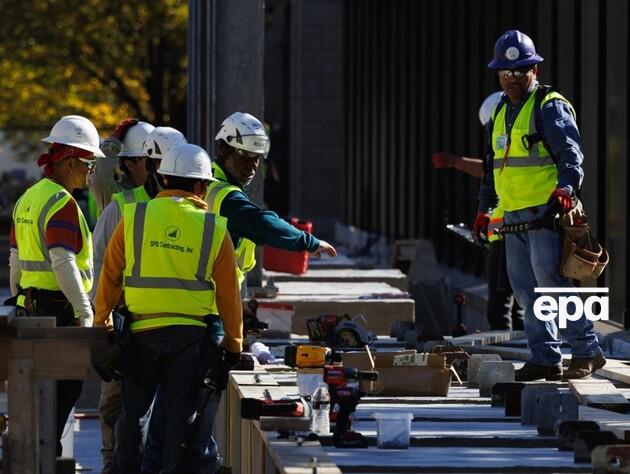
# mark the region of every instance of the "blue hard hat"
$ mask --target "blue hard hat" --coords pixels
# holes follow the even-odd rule
[[[493,69],[516,69],[536,64],[542,62],[543,58],[536,53],[535,47],[531,38],[525,34],[517,30],[508,30],[499,38],[495,44],[493,60],[489,63],[487,67]]]

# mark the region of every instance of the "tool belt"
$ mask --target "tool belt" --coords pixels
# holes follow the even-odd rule
[[[560,270],[563,276],[581,281],[598,278],[602,273],[609,261],[609,254],[601,245],[591,233],[587,217],[584,212],[581,203],[566,214],[559,218],[559,225],[564,233],[563,252]]]
[[[62,291],[28,288],[24,289],[20,288],[18,292],[17,309],[18,316],[34,316],[43,317],[47,316],[56,317],[56,327],[72,326],[77,325],[77,319],[74,314],[74,309]]]
[[[525,232],[545,228],[549,228],[561,231],[564,235],[563,250],[560,267],[561,276],[581,281],[598,278],[602,273],[609,261],[608,253],[591,233],[589,224],[581,202],[575,198],[573,208],[567,213],[559,216],[557,206],[551,206],[542,218],[522,223],[505,225],[497,231],[502,234]]]

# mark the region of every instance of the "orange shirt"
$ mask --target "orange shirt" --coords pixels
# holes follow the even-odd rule
[[[222,345],[230,352],[242,352],[242,337],[243,329],[241,296],[237,282],[235,258],[233,243],[227,231],[214,264],[212,276],[215,284],[215,293],[219,316],[224,326],[225,334]],[[110,315],[116,306],[123,292],[123,278],[125,266],[124,229],[124,220],[121,219],[114,231],[105,253],[96,296],[96,311],[94,321],[94,326],[107,326],[109,330],[114,329]],[[193,194],[178,190],[168,190],[160,192],[157,197],[179,196],[188,199],[198,207],[207,210],[207,204],[201,199]]]

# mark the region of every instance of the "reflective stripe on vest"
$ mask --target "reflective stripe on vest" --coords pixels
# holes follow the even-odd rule
[[[220,215],[220,211],[223,200],[233,191],[244,192],[237,186],[229,184],[226,176],[222,169],[215,163],[212,164],[213,171],[213,175],[217,180],[210,183],[206,201],[209,207],[209,212]],[[240,285],[245,277],[245,273],[253,269],[256,263],[255,254],[256,244],[250,240],[245,238],[241,238],[235,248],[238,280]]]
[[[136,202],[146,202],[151,199],[145,190],[144,186],[140,186],[135,188],[130,189],[126,189],[120,192],[116,193],[111,196],[111,200],[116,202],[119,208],[120,214],[122,215],[124,205]]]
[[[173,316],[136,321],[131,324],[132,331],[175,325],[184,325],[206,326],[203,317],[217,313],[213,283],[211,279],[212,269],[226,232],[226,220],[197,208],[192,202],[182,198],[165,197],[154,199],[148,202],[127,204],[123,209],[125,236],[125,257],[126,263],[124,285],[126,303],[132,313],[141,315],[169,313]]]
[[[492,137],[492,144],[494,155],[494,175],[495,189],[504,211],[513,211],[539,205],[544,204],[557,185],[557,168],[549,151],[541,141],[527,149],[524,143],[524,136],[537,133],[534,107],[536,93],[532,92],[519,112],[516,118],[509,137],[507,136],[506,119],[507,104],[502,104],[495,112]],[[543,100],[541,106],[552,99],[566,100],[559,93],[551,92]]]
[[[44,178],[27,190],[15,205],[13,219],[18,250],[18,256],[21,272],[19,286],[23,288],[33,288],[51,290],[60,290],[56,277],[52,269],[50,255],[46,241],[46,229],[50,218],[73,198],[62,186],[48,179]],[[82,212],[77,204],[78,218],[82,240],[82,247],[75,259],[81,278],[84,291],[88,292],[92,289],[93,277],[93,266],[92,239],[88,225]]]

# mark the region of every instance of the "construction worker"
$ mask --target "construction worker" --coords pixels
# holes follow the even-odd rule
[[[246,272],[252,269],[256,264],[254,252],[256,245],[267,245],[293,251],[308,251],[317,256],[324,252],[332,257],[336,255],[335,249],[330,244],[292,226],[282,219],[276,213],[261,208],[250,200],[242,190],[252,182],[260,163],[261,159],[265,159],[269,149],[269,140],[263,124],[249,113],[235,112],[224,120],[215,139],[217,156],[212,165],[214,181],[210,183],[207,199],[210,212],[227,218],[229,232],[236,246],[237,272],[241,286],[245,280]],[[158,455],[161,451],[161,417],[153,415],[161,413],[164,409],[158,395],[151,420],[143,458],[143,473],[151,474],[160,472],[159,459]],[[215,441],[211,435],[213,418],[205,428],[208,432],[207,458],[214,460],[214,472],[220,467],[220,459]],[[218,407],[222,392],[218,392],[211,402]],[[221,327],[215,330],[215,337],[221,337]]]
[[[52,127],[50,135],[41,140],[51,144],[48,151],[39,157],[37,164],[44,167],[44,178],[26,190],[14,207],[10,238],[10,280],[11,292],[16,298],[18,316],[55,316],[57,327],[70,326],[92,326],[93,313],[88,294],[92,287],[93,259],[91,234],[84,216],[72,195],[73,190],[87,187],[86,178],[95,164],[95,156],[103,157],[99,144],[98,132],[90,120],[82,116],[70,115],[62,118]],[[57,455],[61,455],[61,438],[69,413],[81,394],[82,380],[59,380],[57,384],[56,440]]]
[[[130,329],[136,352],[137,367],[122,382],[122,408],[116,431],[113,473],[124,474],[138,473],[140,469],[138,421],[147,412],[159,383],[168,411],[165,440],[162,455],[162,473],[188,472],[203,459],[204,441],[193,442],[184,455],[180,446],[186,432],[187,422],[197,408],[198,388],[205,369],[199,374],[199,358],[206,344],[207,316],[218,310],[225,332],[222,344],[224,357],[214,362],[224,368],[225,374],[238,362],[242,345],[242,308],[234,260],[235,256],[225,219],[208,212],[204,199],[212,176],[209,156],[197,145],[183,144],[169,149],[164,155],[158,171],[162,175],[165,189],[149,202],[125,204],[123,218],[117,226],[107,248],[97,291],[95,325],[112,325],[110,315],[124,292],[126,305],[131,315]],[[204,430],[198,430],[200,438],[205,435]]]
[[[499,205],[493,209],[487,234],[481,234],[478,229],[473,229],[473,236],[477,242],[483,243],[488,242],[487,270],[488,290],[488,297],[486,311],[486,317],[491,330],[522,330],[524,310],[520,306],[514,297],[507,273],[505,247],[502,237],[495,231],[503,225],[503,213]],[[475,177],[482,178],[484,174],[483,159],[469,157],[443,152],[432,155],[432,163],[434,168],[454,168]],[[483,102],[479,110],[479,119],[486,132],[494,111],[501,100],[503,92],[495,92],[488,96]]]
[[[100,214],[110,202],[112,194],[144,185],[147,174],[147,167],[142,150],[142,146],[147,136],[155,127],[149,123],[140,121],[134,118],[126,118],[120,122],[110,136],[103,141],[100,148],[105,155],[104,159],[98,161],[97,165],[89,180],[89,188],[96,201],[98,214]]]
[[[144,156],[136,162],[137,158],[133,158],[131,163],[126,163],[133,182],[144,176],[144,185],[112,194],[110,202],[99,217],[94,233],[94,266],[95,282],[98,282],[104,255],[108,243],[122,215],[125,204],[136,202],[145,202],[155,197],[161,189],[161,177],[155,172],[149,172],[149,168],[156,171],[164,153],[174,146],[187,142],[184,135],[176,129],[169,127],[155,127],[144,139],[142,143],[135,139],[147,127],[142,127],[138,124],[132,128],[123,141],[123,150],[119,155],[123,154],[124,160],[128,162],[130,157]],[[103,467],[102,474],[109,474],[113,460],[114,438],[114,428],[120,412],[120,398],[121,386],[120,381],[113,380],[108,382],[103,381],[101,385],[101,395],[99,405],[99,410],[102,440],[102,446],[101,450]],[[96,294],[96,284],[92,296]]]
[[[532,358],[515,374],[517,382],[544,378],[551,380],[580,378],[588,376],[605,364],[605,359],[594,331],[592,322],[585,317],[570,322],[564,333],[571,347],[572,359],[569,368],[562,374],[560,342],[556,321],[537,320],[533,310],[534,302],[539,295],[534,292],[535,287],[562,287],[571,295],[572,282],[560,274],[562,237],[547,217],[558,209],[563,213],[570,212],[575,203],[573,199],[583,180],[581,141],[573,108],[566,98],[537,81],[538,64],[544,59],[536,53],[533,41],[519,30],[510,30],[503,34],[495,43],[494,56],[488,67],[497,71],[504,97],[495,110],[490,126],[492,140],[484,177],[479,191],[479,209],[474,228],[485,232],[490,221],[488,210],[495,207],[498,200],[505,213],[502,231],[505,235],[508,273],[516,298],[525,310],[524,323]]]
[[[213,171],[216,181],[211,183],[207,199],[211,211],[228,218],[228,229],[236,246],[237,261],[240,281],[244,280],[245,274],[255,266],[254,250],[256,245],[266,245],[292,251],[307,251],[317,256],[325,253],[332,257],[336,256],[336,251],[332,245],[292,226],[282,219],[274,212],[260,208],[247,197],[243,189],[251,183],[262,160],[266,158],[270,146],[269,139],[261,122],[250,114],[239,112],[235,112],[224,120],[216,137],[216,158],[213,164]]]

